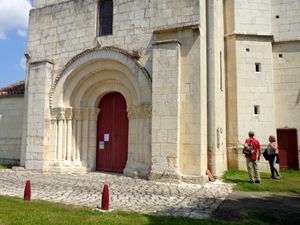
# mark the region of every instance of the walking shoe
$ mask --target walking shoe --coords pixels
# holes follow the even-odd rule
[[[254,183],[254,181],[250,180],[249,179],[248,183]]]
[[[256,180],[255,183],[260,184],[262,182],[260,180]]]

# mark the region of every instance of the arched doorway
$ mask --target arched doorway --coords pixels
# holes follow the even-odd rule
[[[49,147],[48,171],[94,171],[99,170],[106,171],[119,172],[129,176],[138,172],[142,176],[147,176],[151,168],[151,126],[152,106],[151,78],[148,73],[135,58],[130,57],[130,54],[123,50],[112,47],[99,48],[89,49],[80,53],[71,59],[66,65],[60,74],[56,76],[50,95],[51,119],[51,140],[54,140]],[[101,100],[105,101],[106,95],[112,95],[113,91],[124,98],[123,105],[123,115],[128,118],[128,129],[125,135],[127,143],[122,151],[127,154],[121,168],[116,168],[97,165],[98,161],[104,158],[101,154],[99,148],[99,141],[103,141],[105,149],[109,144],[104,141],[104,131],[99,132],[98,127],[98,120],[106,107],[101,107],[99,116],[99,105]],[[109,161],[115,160],[115,156],[110,156]],[[123,168],[126,163],[125,170]]]
[[[96,161],[96,171],[105,171],[110,172],[123,173],[124,168],[125,168],[128,156],[128,120],[126,108],[126,102],[124,97],[120,93],[116,92],[112,92],[104,96],[99,104],[100,113],[99,111],[97,130],[97,138]]]

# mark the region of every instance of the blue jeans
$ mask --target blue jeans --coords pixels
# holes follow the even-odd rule
[[[276,175],[276,176],[280,176],[279,172],[276,168],[276,161],[278,156],[274,154],[275,155],[269,155],[269,159],[268,159],[270,167],[272,178],[275,178],[275,173]]]

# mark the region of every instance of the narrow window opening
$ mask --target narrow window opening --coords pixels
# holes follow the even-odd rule
[[[279,58],[283,58],[283,54],[279,54],[278,56]]]
[[[99,3],[99,36],[101,36],[112,35],[113,29],[113,1],[111,0],[100,0]]]
[[[250,49],[248,48],[245,49],[247,50],[245,51],[250,52]]]
[[[259,105],[255,105],[254,108],[254,115],[259,115],[260,113],[260,106]]]
[[[261,63],[255,63],[255,71],[257,72],[261,72]]]
[[[276,19],[279,19],[281,17],[278,15],[276,15]]]
[[[220,51],[220,90],[223,91],[223,73],[222,68],[223,70],[222,59],[222,51]]]

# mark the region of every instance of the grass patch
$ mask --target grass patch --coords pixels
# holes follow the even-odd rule
[[[241,225],[252,224],[260,224],[260,221],[252,220],[237,222],[232,222],[210,219],[200,220],[178,217],[168,217],[126,212],[115,211],[113,212],[103,213],[87,208],[78,208],[70,206],[42,201],[37,201],[25,202],[21,199],[10,197],[6,197],[0,196],[0,224],[23,225],[41,225],[39,224],[48,225],[92,225],[96,224],[107,225],[168,225],[166,224],[175,225],[213,225],[218,224],[225,225],[232,224],[236,225],[243,224]]]
[[[14,166],[16,165],[12,164],[4,164],[0,163],[0,169],[10,169]]]
[[[247,212],[243,212],[243,216],[247,219],[258,220],[265,223],[270,224],[278,224],[282,221],[279,218],[269,213],[254,211],[245,211]]]
[[[300,194],[300,171],[295,171],[289,170],[280,172],[282,177],[280,180],[275,180],[270,178],[270,173],[261,173],[262,184],[252,184],[248,183],[248,174],[246,171],[234,170],[229,170],[224,173],[223,178],[225,182],[235,183],[237,184],[234,188],[235,190],[244,191],[264,191],[277,193],[280,192],[291,193],[295,193]]]

